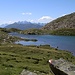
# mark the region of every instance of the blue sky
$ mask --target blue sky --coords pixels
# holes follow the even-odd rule
[[[75,12],[75,0],[0,0],[0,24],[11,23],[19,21],[23,21],[27,20],[25,21],[38,22],[49,22],[54,19],[63,15],[69,14],[73,12]]]

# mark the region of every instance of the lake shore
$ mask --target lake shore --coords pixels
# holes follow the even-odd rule
[[[58,46],[58,49],[62,50],[66,50],[71,52],[71,54],[72,52],[74,56],[75,54],[75,36],[64,36],[50,35],[27,35],[15,33],[16,34],[12,33],[11,34],[12,36],[16,36],[25,38],[30,39],[34,39],[38,40],[34,42],[35,41],[20,41],[16,42],[24,45],[38,45],[36,46],[41,45],[46,45],[47,44],[51,46],[52,47],[57,48]]]

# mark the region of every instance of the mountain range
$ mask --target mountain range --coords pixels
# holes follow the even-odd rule
[[[4,28],[14,28],[18,29],[23,30],[34,28],[38,29],[44,26],[46,24],[44,23],[33,23],[25,21],[18,21],[20,22],[16,22],[11,24],[6,25]]]

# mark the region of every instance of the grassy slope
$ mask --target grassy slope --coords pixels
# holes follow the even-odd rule
[[[54,30],[49,34],[56,35],[65,35],[68,36],[66,35],[71,36],[75,36],[75,29],[57,29],[59,30]]]
[[[30,39],[17,37],[8,35],[9,32],[20,32],[16,29],[11,28],[13,29],[8,29],[0,28],[0,44],[4,44],[7,43],[5,44],[11,43],[15,43],[13,42],[21,40],[26,41],[38,41],[35,39]]]
[[[30,29],[21,31],[22,34],[35,35],[42,35],[46,34],[55,35],[63,35],[68,36],[66,35],[71,36],[75,36],[75,29],[71,28],[64,28],[60,29],[52,30],[47,30],[35,29]]]
[[[75,27],[74,29],[72,28],[64,28],[53,30],[48,30],[38,29],[34,29],[22,30],[14,29],[16,28],[6,29],[0,28],[0,33],[6,35],[6,33],[13,32],[17,32],[22,34],[35,35],[42,35],[46,34],[57,35],[64,35],[68,36],[66,35],[71,36],[75,36]],[[3,38],[3,35],[2,36]],[[29,39],[28,38],[28,40],[29,40]],[[33,39],[32,38],[32,40],[33,40]],[[35,40],[35,39],[34,38],[34,40]]]
[[[24,34],[35,35],[40,35],[45,34],[45,31],[44,31],[40,29],[27,29],[29,30],[24,30],[20,32]]]
[[[70,53],[66,51],[56,50],[52,48],[51,48],[48,46],[39,46],[41,47],[33,46],[28,46],[14,45],[2,45],[4,46],[0,46],[0,75],[2,74],[3,75],[19,75],[19,72],[20,74],[22,70],[25,69],[32,71],[36,71],[34,72],[38,73],[36,72],[40,73],[44,73],[44,75],[45,75],[49,74],[50,70],[48,60],[51,59],[56,59],[63,58],[68,60],[75,64],[75,57],[70,54]]]

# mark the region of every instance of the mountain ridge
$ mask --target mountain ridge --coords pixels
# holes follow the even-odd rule
[[[3,28],[14,28],[18,29],[23,30],[34,28],[38,29],[42,27],[42,26],[46,24],[42,23],[33,23],[25,21],[17,21],[19,22],[15,22],[11,24],[9,24]]]
[[[75,28],[75,12],[72,13],[61,17],[60,17],[48,23],[43,27],[40,29],[47,30],[54,30],[64,28]]]

